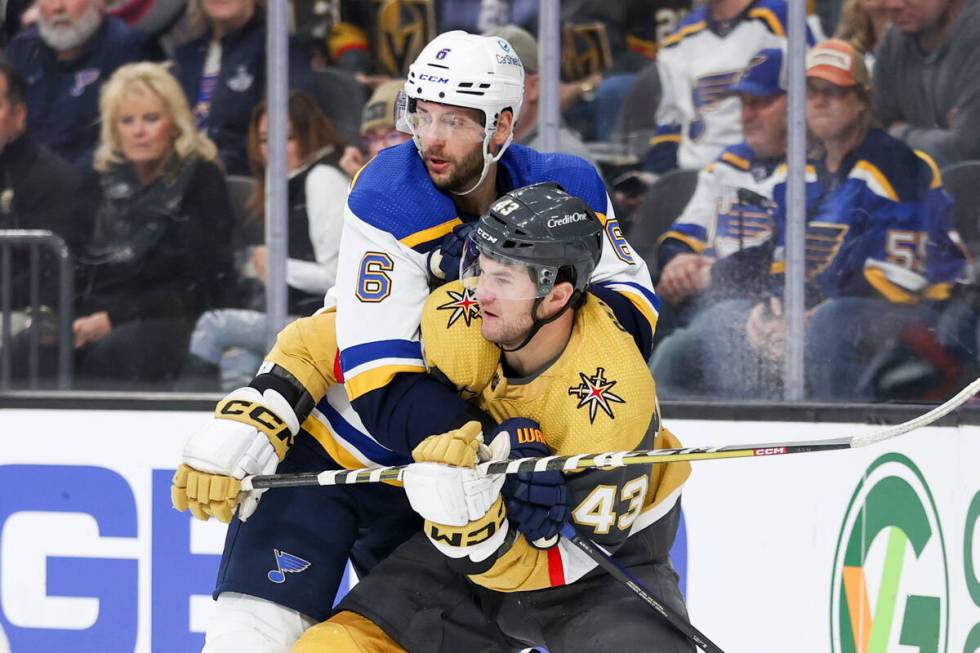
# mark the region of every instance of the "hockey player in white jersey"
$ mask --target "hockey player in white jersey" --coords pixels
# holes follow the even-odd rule
[[[727,92],[755,54],[761,49],[786,46],[786,22],[788,10],[785,0],[708,0],[684,17],[675,32],[665,40],[658,54],[657,63],[662,89],[662,98],[657,111],[657,128],[643,166],[651,172],[662,173],[674,169],[700,169],[714,161],[725,147],[739,143],[742,139],[739,118],[739,101]],[[808,28],[807,39],[810,45],[815,41]]]

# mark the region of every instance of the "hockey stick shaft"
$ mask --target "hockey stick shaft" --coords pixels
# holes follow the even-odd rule
[[[559,533],[590,557],[597,565],[626,586],[635,594],[655,610],[664,620],[698,647],[706,653],[724,653],[721,649],[690,623],[688,619],[674,611],[662,603],[634,576],[589,539],[579,534],[571,523],[566,522]]]
[[[928,425],[956,409],[980,390],[980,379],[977,379],[945,403],[914,419],[858,436],[815,441],[763,443],[712,447],[676,448],[543,457],[481,463],[479,469],[489,474],[551,471],[574,471],[642,464],[755,457],[763,457],[857,448],[881,442]],[[245,477],[241,483],[241,490],[289,487],[341,485],[401,480],[407,465],[397,466],[304,473],[281,474]]]

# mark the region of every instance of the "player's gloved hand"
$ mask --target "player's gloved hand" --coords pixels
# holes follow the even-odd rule
[[[459,225],[443,238],[439,246],[431,251],[428,256],[428,265],[430,274],[437,279],[443,281],[452,281],[457,279],[459,275],[459,268],[465,242],[476,223],[472,222]]]
[[[238,504],[240,519],[245,520],[254,513],[264,489],[240,495],[240,480],[246,475],[272,473],[285,454],[292,439],[299,431],[298,419],[289,403],[276,391],[269,389],[262,393],[251,387],[234,390],[217,404],[214,416],[199,430],[190,437],[183,449],[182,462],[173,478],[172,491],[172,504],[179,512],[189,509],[196,518],[206,521],[211,515],[228,524]]]
[[[556,544],[561,526],[571,517],[565,478],[559,470],[539,472],[525,472],[507,475],[502,491],[510,522],[523,533],[528,541],[538,548],[548,548]],[[510,459],[550,456],[554,454],[547,445],[537,422],[523,418],[512,418],[501,423],[494,431],[494,438],[503,433],[510,439]]]
[[[424,530],[438,550],[451,558],[468,557],[475,561],[484,560],[498,549],[507,531],[506,511],[499,493],[505,478],[501,474],[487,475],[476,469],[477,462],[506,459],[509,452],[509,440],[505,437],[496,438],[489,446],[483,444],[482,426],[473,420],[452,432],[427,438],[412,451],[415,463],[407,468],[402,480],[411,505],[426,521]]]

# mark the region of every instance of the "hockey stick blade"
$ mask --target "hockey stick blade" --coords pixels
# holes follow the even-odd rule
[[[556,470],[563,471],[575,471],[599,468],[612,468],[631,465],[673,462],[774,456],[856,448],[878,443],[928,425],[950,413],[980,391],[980,377],[945,403],[912,420],[857,436],[812,441],[765,443],[738,445],[612,452],[531,458],[481,463],[478,467],[487,474],[507,474]],[[279,474],[244,477],[241,482],[241,491],[287,487],[340,485],[400,481],[407,465],[347,470],[332,470],[321,472]]]

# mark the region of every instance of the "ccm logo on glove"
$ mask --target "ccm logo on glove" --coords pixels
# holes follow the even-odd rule
[[[217,413],[225,418],[251,425],[261,430],[269,436],[291,444],[293,436],[287,424],[274,413],[264,406],[255,402],[238,399],[232,399],[220,403],[217,409]]]

